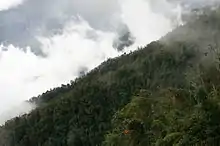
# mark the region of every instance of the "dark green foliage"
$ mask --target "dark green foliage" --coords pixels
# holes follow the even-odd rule
[[[7,122],[0,129],[0,146],[102,146],[122,146],[126,145],[131,146],[166,145],[217,145],[220,133],[220,94],[220,81],[218,44],[216,42],[215,38],[219,36],[220,32],[218,28],[219,20],[218,11],[214,12],[210,12],[210,16],[203,15],[198,18],[175,30],[160,40],[151,43],[145,47],[138,50],[104,62],[98,67],[67,85],[51,90],[38,97],[33,98],[29,101],[39,104],[38,108],[33,111],[29,114],[15,118]],[[215,31],[214,38],[208,36],[213,36]],[[203,35],[206,32],[207,36]]]
[[[47,104],[36,109],[32,113],[19,118],[8,121],[4,127],[4,129],[12,132],[10,135],[14,137],[13,141],[19,146],[31,145],[35,146],[42,145],[51,145],[55,146],[64,145],[94,145],[101,144],[104,139],[105,134],[112,126],[110,122],[114,113],[128,103],[133,95],[142,88],[148,89],[154,91],[164,87],[181,87],[185,86],[185,72],[190,64],[190,60],[195,59],[197,55],[192,51],[180,47],[178,51],[169,50],[166,46],[157,42],[153,42],[145,48],[130,54],[111,60],[109,60],[99,67],[90,72],[87,76],[81,77],[71,84],[65,92],[56,95],[56,100],[46,100]],[[39,97],[41,102],[45,96],[50,98],[51,93],[56,93],[56,90],[47,93]]]

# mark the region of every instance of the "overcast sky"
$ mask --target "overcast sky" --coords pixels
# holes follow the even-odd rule
[[[32,106],[22,104],[19,109],[20,103],[25,100],[38,95],[47,90],[69,82],[77,77],[82,68],[90,70],[97,66],[103,61],[111,57],[115,57],[129,50],[134,50],[139,46],[145,45],[154,40],[158,39],[170,31],[174,28],[173,19],[180,23],[181,7],[173,3],[169,3],[165,0],[71,0],[23,0],[8,0],[4,2],[0,0],[0,43],[1,41],[0,53],[0,123],[5,120],[17,114],[21,111],[31,110]],[[133,37],[133,42],[121,52],[113,47],[113,43],[126,43]],[[118,39],[125,32],[131,32],[126,41]],[[9,110],[14,110],[16,105],[16,112],[4,113]]]
[[[0,3],[0,10],[6,10],[10,8],[15,7],[23,2],[23,0],[1,0]]]

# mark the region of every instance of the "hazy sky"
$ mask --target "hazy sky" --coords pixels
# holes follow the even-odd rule
[[[82,68],[92,69],[108,58],[117,56],[123,53],[112,47],[113,42],[121,35],[121,29],[126,28],[136,40],[133,45],[124,49],[124,52],[131,50],[135,50],[138,46],[144,45],[158,39],[173,29],[173,19],[180,23],[180,15],[181,9],[176,5],[169,3],[165,0],[71,0],[24,0],[23,3],[19,0],[7,0],[7,3],[0,2],[0,40],[2,44],[0,50],[0,123],[5,120],[21,112],[26,111],[31,109],[31,107],[22,105],[22,108],[19,108],[20,103],[25,100],[38,95],[51,88],[67,83],[77,77]],[[16,113],[2,114],[9,110],[14,110],[16,105]]]
[[[10,8],[14,7],[22,3],[23,0],[1,0],[0,3],[0,10],[6,10]]]

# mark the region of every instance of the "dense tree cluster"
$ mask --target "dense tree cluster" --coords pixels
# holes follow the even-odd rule
[[[218,145],[220,137],[220,65],[218,45],[216,37],[220,35],[220,31],[217,27],[220,21],[218,11],[213,11],[210,16],[203,15],[185,25],[178,28],[163,38],[135,51],[104,62],[98,67],[68,84],[51,90],[37,97],[31,99],[30,102],[38,103],[38,107],[29,114],[18,117],[6,122],[4,126],[0,127],[0,146],[106,146],[121,146],[128,145],[133,146],[162,145]],[[173,37],[177,35],[182,37]],[[194,39],[189,39],[189,36]]]

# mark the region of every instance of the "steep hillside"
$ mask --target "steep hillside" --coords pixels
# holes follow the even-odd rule
[[[36,102],[39,106],[37,109],[26,115],[12,119],[0,128],[0,146],[97,146],[101,145],[106,146],[121,146],[130,145],[135,146],[158,145],[165,145],[169,146],[174,144],[183,145],[216,145],[219,139],[220,127],[219,121],[220,119],[220,98],[219,94],[220,87],[219,58],[218,39],[220,35],[219,23],[220,19],[219,11],[215,10],[197,17],[185,25],[178,28],[160,40],[151,43],[145,47],[141,48],[134,52],[106,61],[86,75],[79,78],[67,85],[52,90],[45,93],[38,97],[32,99],[31,102]]]

